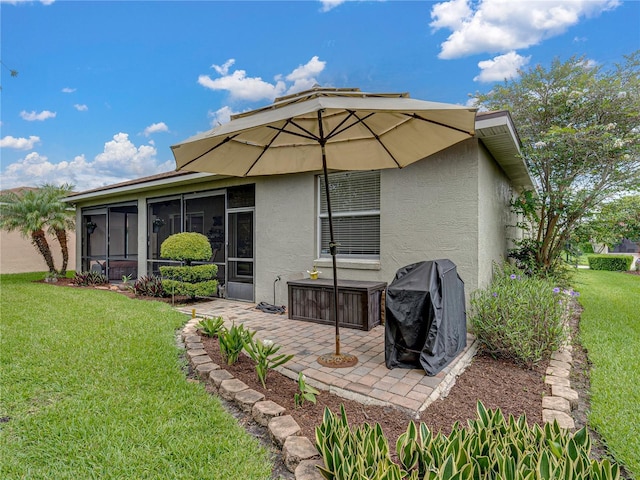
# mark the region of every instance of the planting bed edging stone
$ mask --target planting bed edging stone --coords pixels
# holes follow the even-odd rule
[[[296,480],[323,480],[322,476],[314,465],[322,464],[320,455],[312,442],[307,438],[300,435],[301,429],[295,420],[289,415],[285,415],[286,409],[271,401],[264,401],[264,395],[251,389],[245,384],[213,362],[204,350],[197,331],[197,325],[201,319],[192,317],[181,331],[180,336],[185,346],[187,358],[201,380],[209,384],[215,393],[228,400],[234,401],[241,410],[250,414],[258,424],[266,427],[274,445],[282,451],[283,460],[287,469],[294,474]]]
[[[550,363],[546,370],[545,383],[551,387],[552,395],[543,397],[542,400],[542,414],[543,422],[548,423],[557,420],[560,427],[571,430],[575,429],[575,422],[571,415],[571,411],[578,407],[578,392],[570,388],[570,373],[573,362],[572,355],[572,347],[567,339],[567,343],[559,350],[552,353]]]

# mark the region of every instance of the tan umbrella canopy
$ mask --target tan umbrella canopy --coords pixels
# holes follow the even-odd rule
[[[355,357],[340,354],[336,255],[337,245],[334,238],[327,172],[331,170],[373,170],[404,167],[473,136],[476,109],[456,105],[411,99],[407,93],[365,93],[357,89],[318,88],[276,99],[273,104],[248,112],[232,116],[230,122],[171,146],[178,170],[196,171],[236,176],[258,176],[316,171],[324,173],[330,232],[330,248],[333,264],[334,301],[333,310],[336,332],[336,354],[321,357],[322,363],[334,366],[346,366],[355,363]]]

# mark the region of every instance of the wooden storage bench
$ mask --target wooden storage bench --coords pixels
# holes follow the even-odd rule
[[[342,280],[338,279],[338,308],[341,327],[369,330],[382,322],[382,297],[387,284],[383,282],[357,281]],[[288,315],[290,319],[301,320],[333,325],[333,279],[301,280],[288,282]]]

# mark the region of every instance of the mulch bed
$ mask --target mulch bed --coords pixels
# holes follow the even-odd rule
[[[530,423],[541,423],[541,396],[550,393],[542,379],[547,365],[541,365],[533,370],[525,370],[505,361],[479,354],[457,381],[446,398],[435,402],[426,409],[416,421],[423,422],[434,432],[441,431],[448,434],[456,421],[466,425],[467,420],[476,418],[476,406],[478,399],[488,408],[501,408],[504,414],[518,416],[525,414]],[[213,361],[253,389],[264,394],[266,398],[286,408],[300,426],[303,434],[313,441],[315,437],[315,427],[321,423],[325,406],[334,412],[340,412],[340,405],[344,406],[350,425],[380,423],[393,451],[397,437],[405,432],[411,418],[407,413],[391,407],[367,406],[324,391],[318,395],[316,404],[307,402],[301,407],[295,407],[294,396],[298,389],[297,382],[274,371],[268,373],[265,390],[257,378],[253,361],[243,353],[236,364],[227,366],[220,353],[217,339],[201,336],[206,351]]]

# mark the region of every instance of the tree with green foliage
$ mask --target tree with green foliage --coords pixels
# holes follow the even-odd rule
[[[46,184],[39,188],[30,190],[24,190],[18,193],[10,191],[0,196],[0,228],[9,231],[19,231],[25,238],[29,238],[45,261],[50,273],[65,275],[68,262],[67,230],[73,229],[73,221],[75,214],[62,199],[71,192],[73,187],[67,184],[60,186]],[[56,270],[50,245],[46,237],[46,233],[54,234],[59,241],[63,256],[63,265],[60,271]]]
[[[578,241],[588,241],[613,247],[626,239],[636,242],[640,242],[640,195],[628,195],[605,203],[582,224],[576,229],[575,236]]]
[[[46,184],[42,186],[42,193],[46,198],[45,204],[49,206],[49,210],[47,216],[47,224],[50,231],[52,231],[59,243],[62,254],[62,266],[59,272],[61,276],[65,276],[67,271],[69,256],[68,239],[67,232],[75,230],[75,209],[71,207],[66,203],[61,200],[70,194],[73,189],[72,185],[66,183],[59,186],[51,184]]]
[[[19,194],[14,192],[8,192],[0,197],[0,227],[8,232],[17,231],[23,236],[30,239],[32,243],[45,260],[50,273],[56,272],[53,258],[49,244],[46,238],[46,221],[44,199],[40,192],[36,190],[25,190]]]
[[[530,229],[529,238],[518,243],[514,255],[520,260],[527,259],[531,268],[542,275],[553,274],[560,264],[562,254],[580,221],[586,214],[622,192],[640,191],[640,50],[624,58],[625,62],[607,69],[593,65],[584,58],[571,57],[566,63],[556,59],[547,70],[540,65],[519,73],[521,78],[507,81],[485,94],[478,94],[479,105],[490,110],[503,109],[511,111],[522,142],[522,153],[536,186],[536,191],[525,191],[513,201],[514,211],[524,217],[519,226]]]

